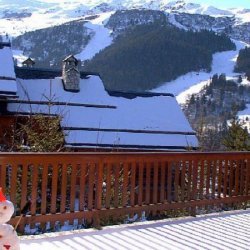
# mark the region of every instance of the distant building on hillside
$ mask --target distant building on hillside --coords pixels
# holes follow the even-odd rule
[[[29,57],[30,58],[28,58],[24,61],[22,62],[22,66],[25,67],[33,67],[35,65],[35,61],[33,60]]]
[[[42,114],[54,116],[61,115],[61,128],[64,132],[65,138],[65,147],[78,151],[95,150],[141,150],[153,150],[174,151],[195,149],[199,146],[196,136],[179,106],[173,94],[112,92],[106,90],[100,76],[96,73],[78,71],[78,61],[72,55],[64,59],[62,70],[43,69],[32,67],[14,67],[10,45],[0,45],[0,64],[5,66],[0,68],[0,91],[1,95],[0,102],[1,107],[0,124],[7,124],[0,130],[1,138],[15,122],[16,117],[23,117],[27,119],[31,116],[37,114]],[[7,143],[2,140],[0,144]]]

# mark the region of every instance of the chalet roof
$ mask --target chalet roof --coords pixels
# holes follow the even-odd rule
[[[11,114],[42,114],[59,115],[62,117],[61,122],[61,126],[65,134],[66,146],[70,147],[85,148],[105,148],[148,149],[171,150],[194,148],[198,147],[198,142],[194,132],[188,122],[172,94],[148,93],[128,93],[107,91],[100,77],[97,73],[87,72],[80,72],[80,92],[74,92],[65,91],[62,78],[62,70],[14,67],[11,49],[9,45],[0,44],[0,95],[11,96],[18,94],[16,99],[0,100],[0,102],[7,102],[7,111]],[[77,60],[72,54],[63,60]]]
[[[109,92],[105,90],[103,83],[98,75],[92,75],[88,74],[88,77],[80,79],[80,92],[75,93],[64,91],[61,77],[57,76],[54,78],[48,79],[18,79],[18,91],[19,99],[8,103],[8,112],[33,113],[40,113],[44,114],[48,113],[48,101],[53,104],[50,107],[50,113],[60,115],[63,117],[61,125],[65,133],[66,146],[70,147],[85,148],[91,148],[95,147],[104,148],[116,148],[173,150],[180,149],[184,149],[188,147],[197,147],[198,143],[195,134],[177,103],[173,95],[169,94],[149,93],[137,93]],[[32,73],[35,70],[30,69]]]
[[[3,96],[15,95],[16,93],[17,88],[16,83],[16,77],[14,69],[14,62],[13,60],[11,48],[9,43],[0,43],[0,95]]]

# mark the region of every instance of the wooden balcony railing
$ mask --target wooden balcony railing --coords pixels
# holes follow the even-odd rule
[[[28,200],[32,200],[29,214],[21,219],[18,229],[22,233],[26,224],[33,227],[38,225],[43,231],[49,224],[52,229],[59,222],[62,226],[65,222],[82,224],[87,221],[92,222],[96,225],[100,225],[100,220],[108,218],[117,218],[121,216],[145,213],[147,215],[151,213],[156,214],[171,210],[189,208],[194,212],[202,207],[223,206],[227,204],[246,204],[250,199],[250,153],[190,153],[47,153],[0,153],[0,184],[6,195],[16,206],[16,211],[10,223],[14,225],[20,219],[20,212]]]

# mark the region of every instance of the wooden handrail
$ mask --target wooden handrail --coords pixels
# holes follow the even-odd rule
[[[85,221],[92,222],[97,226],[107,215],[116,218],[127,215],[140,214],[144,211],[147,215],[161,213],[165,210],[190,208],[194,214],[197,209],[210,206],[225,206],[225,204],[244,204],[250,201],[250,152],[218,152],[214,153],[194,152],[176,153],[140,152],[132,153],[125,152],[121,153],[0,153],[0,185],[7,196],[16,205],[16,213],[9,223],[14,225],[20,218],[20,212],[26,201],[30,199],[32,203],[30,213],[22,218],[18,230],[23,233],[25,224],[29,224],[33,228],[37,222],[43,231],[49,224],[52,228],[56,223],[64,224],[67,220],[71,223],[77,219],[79,225]]]

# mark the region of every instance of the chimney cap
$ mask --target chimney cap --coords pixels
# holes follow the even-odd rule
[[[73,62],[78,63],[78,59],[73,55],[70,55],[63,59],[63,62],[71,61],[75,61]]]

